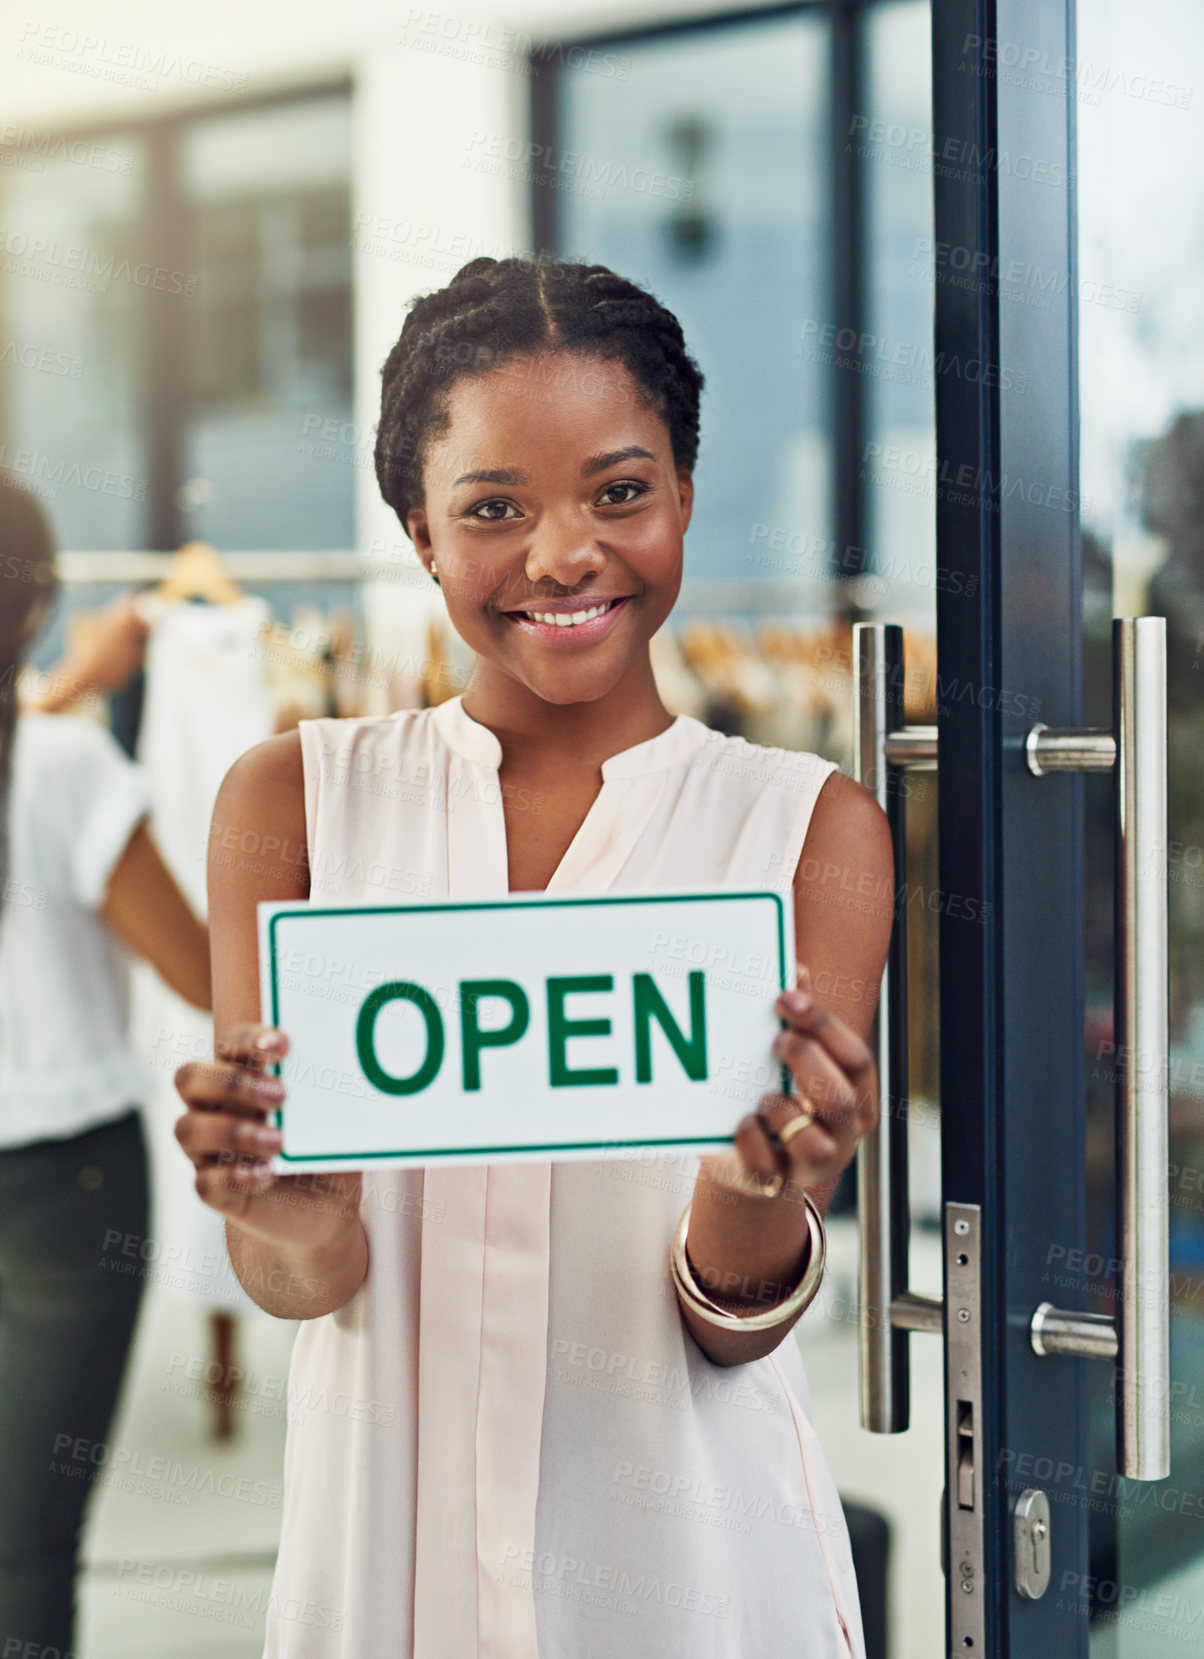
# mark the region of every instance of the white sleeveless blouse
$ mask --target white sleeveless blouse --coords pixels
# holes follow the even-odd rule
[[[765,1359],[726,1369],[709,1362],[683,1325],[668,1270],[669,1242],[698,1170],[697,1156],[673,1152],[614,1160],[364,1172],[362,1210],[370,1247],[366,1281],[343,1309],[300,1325],[290,1372],[282,1538],[269,1606],[264,1659],[850,1659],[864,1653],[854,1573],[838,1494],[810,1423],[807,1381],[793,1336]],[[346,903],[503,894],[508,883],[498,740],[454,699],[433,710],[301,723],[313,900]],[[833,763],[720,735],[684,715],[664,732],[605,761],[601,791],[548,886],[556,892],[735,886],[790,890],[814,804]]]

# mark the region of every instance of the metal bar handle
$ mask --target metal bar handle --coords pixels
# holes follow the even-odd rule
[[[909,1227],[907,1140],[908,1073],[906,904],[896,909],[872,1042],[882,1092],[878,1127],[859,1144],[857,1163],[859,1246],[859,1364],[861,1424],[872,1433],[897,1433],[907,1429],[909,1417],[908,1332],[940,1328],[940,1304],[912,1296],[907,1287]],[[903,705],[903,629],[894,624],[860,623],[854,626],[856,693],[854,716],[854,776],[873,794],[887,815],[893,840],[895,891],[902,891],[906,870],[904,795],[899,786],[902,766],[935,766],[936,733],[927,728],[905,728]]]
[[[1117,1234],[1121,1267],[1116,1318],[1077,1314],[1042,1303],[1032,1317],[1031,1342],[1037,1353],[1065,1353],[1114,1359],[1118,1369],[1116,1393],[1118,1471],[1128,1479],[1164,1479],[1170,1472],[1169,1373],[1169,1194],[1168,1190],[1169,1018],[1167,885],[1167,695],[1165,618],[1117,618],[1113,624],[1113,732],[1051,732],[1035,726],[1026,739],[1031,771],[1114,769],[1116,967],[1114,1029],[1116,1054]]]
[[[1152,1481],[1169,1475],[1169,1239],[1168,1126],[1169,1016],[1167,862],[1167,694],[1165,618],[1118,618],[1113,628],[1113,711],[1117,752],[1115,786],[1117,955],[1114,1021],[1118,1062],[1116,1092],[1118,1154],[1117,1230],[1122,1268],[1119,1332],[1117,1407],[1118,1465],[1122,1474]]]

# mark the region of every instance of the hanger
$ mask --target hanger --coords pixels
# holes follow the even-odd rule
[[[204,600],[214,604],[236,604],[243,600],[243,592],[227,573],[217,552],[211,545],[197,541],[182,545],[172,557],[168,573],[153,591],[156,598],[165,601]]]

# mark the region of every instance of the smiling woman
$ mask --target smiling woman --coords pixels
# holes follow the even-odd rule
[[[214,816],[307,848],[311,872],[212,865],[209,879],[216,1013],[223,1064],[185,1066],[177,1080],[190,1109],[177,1127],[205,1199],[226,1214],[231,1260],[246,1290],[273,1314],[301,1319],[289,1388],[368,1393],[403,1405],[390,1434],[315,1416],[289,1424],[284,1528],[271,1605],[305,1597],[344,1609],[346,1638],[336,1644],[270,1615],[266,1659],[357,1659],[366,1651],[454,1659],[463,1654],[665,1656],[706,1651],[711,1659],[789,1652],[801,1659],[860,1659],[863,1649],[852,1562],[838,1497],[807,1417],[807,1382],[791,1331],[823,1271],[820,1209],[877,1112],[877,1081],[867,1042],[890,931],[892,857],[886,819],[873,799],[819,756],[756,747],[669,712],[658,694],[648,647],[678,595],[693,501],[702,378],[674,318],[643,290],[600,267],[484,258],[414,306],[384,368],[377,476],[477,661],[467,692],[436,707],[369,719],[313,721],[244,755],[224,782]],[[394,861],[399,847],[435,897],[777,889],[793,906],[796,946],[817,990],[787,990],[772,1003],[781,1028],[763,1062],[792,1092],[766,1094],[716,1155],[668,1154],[652,1180],[615,1182],[605,1161],[379,1168],[315,1178],[276,1175],[263,1160],[282,1140],[264,1121],[285,1090],[265,1069],[287,1051],[287,1035],[258,1024],[257,902],[369,898],[351,881],[336,896],[324,871]],[[438,1010],[420,962],[365,1003],[360,1043],[382,1086],[413,1092],[443,1057]],[[740,1493],[741,1534],[684,1525],[678,1509],[626,1506],[622,1471],[654,1461],[686,1488]],[[699,1069],[705,1037],[701,1003],[658,1004],[643,960],[633,978],[636,1078],[652,1089],[649,1025],[668,1030],[679,1067]],[[563,997],[602,994],[601,978],[566,980],[547,963],[548,1063],[563,1079],[565,1042],[601,1033],[606,1017],[578,1019]],[[426,1060],[386,1066],[385,1023],[407,997],[427,1022]],[[517,1047],[527,1033],[517,985],[503,1029],[463,1026],[461,1062],[471,1083],[487,1039]],[[803,871],[837,870],[878,903],[821,904]],[[399,780],[388,797],[354,787],[363,775]],[[618,1056],[575,1082],[609,1081]],[[478,985],[479,961],[454,974]]]
[[[690,518],[703,376],[687,352],[677,320],[649,295],[602,267],[483,259],[470,263],[449,288],[416,303],[383,370],[382,417],[376,449],[377,476],[428,569],[436,568],[454,627],[484,661],[499,655],[502,671],[547,706],[595,702],[666,620],[680,587],[682,540]],[[473,689],[464,704],[471,712],[483,703]]]

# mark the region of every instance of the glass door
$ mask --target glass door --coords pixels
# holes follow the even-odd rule
[[[861,1157],[863,1422],[877,1433],[908,1426],[908,1345],[940,1334],[944,1353],[946,1651],[957,1654],[1081,1656],[1113,1635],[1099,1611],[1137,1588],[1116,1575],[1137,1511],[1162,1517],[1161,1492],[1184,1496],[1194,1478],[1172,1431],[1169,1323],[1166,623],[1132,602],[1100,638],[1094,609],[1085,649],[1079,434],[1079,327],[1088,305],[1124,303],[1082,260],[1076,217],[1078,64],[1073,9],[950,0],[933,14],[933,236],[927,250],[935,285],[937,601],[937,703],[934,729],[908,725],[896,682],[902,654],[892,629],[860,629],[859,768],[901,824],[889,781],[935,759],[939,774],[940,956],[943,1294],[909,1283],[906,1248],[904,963],[898,938],[879,1015],[880,1064],[890,1083],[882,1126]],[[1090,595],[1098,586],[1099,556],[1089,547]],[[1100,1063],[1088,1079],[1084,1031]],[[1085,784],[1100,792],[1088,819]]]
[[[536,76],[533,113],[542,155],[576,157],[572,175],[533,181],[537,245],[615,264],[678,310],[715,389],[707,474],[677,631],[659,665],[670,698],[754,739],[822,750],[878,790],[896,825],[900,927],[879,1017],[884,1126],[831,1213],[829,1290],[800,1330],[819,1428],[848,1508],[872,1512],[881,1529],[857,1558],[872,1659],[927,1659],[943,1609],[948,1654],[1141,1659],[1169,1634],[1193,1642],[1200,1476],[1194,1309],[1199,1285],[1203,1036],[1193,963],[1204,962],[1204,815],[1191,764],[1195,675],[1204,656],[1204,577],[1197,583],[1204,445],[1194,273],[1196,143],[1190,65],[1204,61],[1201,27],[1184,0],[1155,0],[1154,35],[1121,36],[1118,6],[1037,8],[1023,0],[820,0],[605,38],[622,76]],[[1171,823],[1161,827],[1164,701],[1161,615],[1169,618]],[[1164,898],[1170,861],[1170,1190],[1168,1194]],[[1173,219],[1179,257],[1168,272],[1159,237]]]
[[[698,501],[687,544],[685,584],[673,618],[654,644],[662,694],[670,704],[758,742],[816,751],[853,768],[853,626],[875,615],[906,624],[906,714],[915,721],[934,719],[936,595],[932,314],[932,196],[928,143],[931,49],[927,0],[816,0],[605,36],[589,43],[620,72],[606,77],[559,68],[570,55],[556,49],[535,56],[533,132],[540,161],[531,178],[535,244],[561,255],[602,261],[646,284],[676,312],[707,377]],[[856,1389],[858,1238],[853,1171],[828,1209],[828,1268],[824,1289],[800,1331],[814,1414],[849,1516],[870,1659],[926,1659],[944,1606],[939,1530],[942,1371],[936,1344],[916,1350],[918,1408],[911,1433],[885,1440],[860,1429]],[[925,924],[913,928],[911,955],[911,1245],[917,1278],[940,1284],[941,1233],[936,946],[936,773],[907,778],[909,882],[901,903]]]
[[[1204,475],[1204,305],[1197,264],[1204,235],[1204,105],[1199,88],[1204,56],[1204,14],[1187,0],[1156,0],[1138,12],[1112,1],[1079,7],[1074,106],[1078,129],[1081,408],[1086,700],[1091,721],[1106,696],[1106,638],[1113,614],[1152,614],[1166,617],[1168,682],[1168,900],[1170,943],[1169,1159],[1170,1373],[1168,1396],[1170,1475],[1151,1485],[1117,1482],[1080,1596],[1091,1608],[1092,1659],[1171,1659],[1197,1651],[1204,1638],[1204,979],[1204,797],[1198,756],[1204,725],[1204,595],[1200,483]],[[1116,1236],[1108,1142],[1116,1041],[1110,1011],[1110,913],[1097,859],[1089,856],[1087,957],[1088,1251],[1075,1269],[1079,1293],[1089,1305],[1110,1309]],[[1114,1383],[1093,1366],[1091,1466],[1106,1469]],[[1107,844],[1107,806],[1092,779],[1087,792],[1088,845]]]

